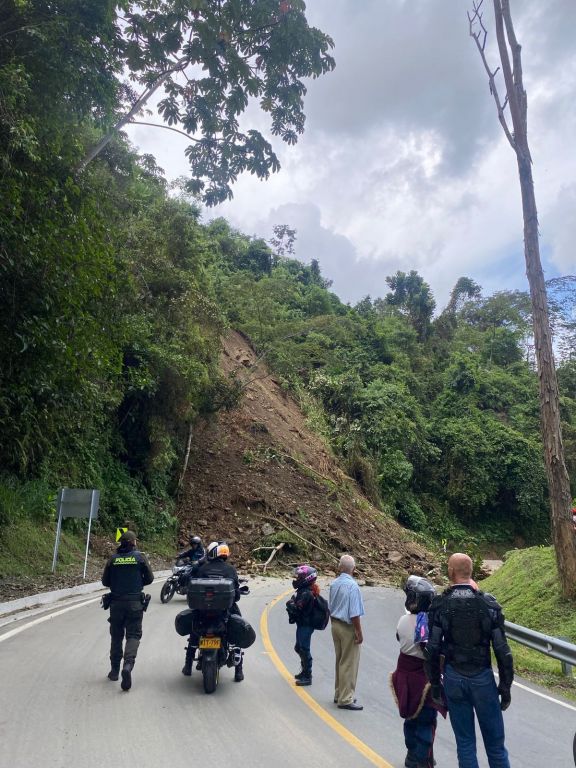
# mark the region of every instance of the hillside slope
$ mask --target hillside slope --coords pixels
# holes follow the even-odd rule
[[[357,559],[359,570],[363,575],[380,580],[391,580],[408,572],[426,573],[438,571],[434,557],[411,539],[401,526],[370,505],[353,480],[344,473],[321,438],[309,429],[304,416],[293,397],[283,389],[257,357],[249,342],[239,333],[232,331],[224,338],[221,362],[223,372],[236,375],[243,383],[244,395],[237,408],[200,421],[196,426],[178,510],[183,544],[189,532],[199,533],[206,541],[224,537],[231,545],[234,561],[240,566],[257,569],[270,554],[270,550],[260,549],[284,542],[286,546],[274,561],[285,565],[309,559],[330,575],[342,551],[351,552]]]

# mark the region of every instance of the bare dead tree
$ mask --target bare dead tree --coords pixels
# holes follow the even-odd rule
[[[545,282],[540,257],[537,211],[527,130],[527,97],[523,82],[521,47],[517,40],[512,20],[509,0],[493,0],[496,36],[506,95],[502,102],[495,79],[501,67],[492,70],[488,63],[485,50],[487,32],[482,13],[483,0],[474,0],[472,10],[468,14],[470,35],[474,39],[488,77],[490,89],[504,133],[516,156],[520,183],[524,225],[524,245],[527,276],[531,295],[536,357],[539,380],[541,429],[549,489],[551,529],[562,593],[566,597],[576,597],[576,542],[572,527],[570,484],[565,462],[560,420],[559,395],[554,359]],[[505,114],[508,107],[510,117],[511,129]]]

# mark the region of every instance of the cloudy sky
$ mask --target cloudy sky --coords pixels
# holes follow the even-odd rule
[[[355,302],[367,294],[373,297],[386,294],[385,276],[415,268],[431,285],[440,309],[459,276],[470,276],[482,285],[485,294],[506,288],[526,288],[520,198],[515,157],[500,128],[479,55],[468,33],[467,0],[308,0],[308,21],[331,35],[335,42],[336,71],[310,83],[305,103],[306,131],[296,147],[287,147],[273,138],[283,169],[265,182],[246,175],[234,186],[234,200],[206,212],[205,218],[222,215],[244,232],[269,239],[274,224],[288,224],[297,230],[296,256],[302,260],[319,259],[323,274],[334,281],[333,288],[344,301]],[[543,262],[547,277],[576,273],[576,4],[573,0],[511,0],[517,35],[522,47],[531,146],[540,223]],[[153,153],[170,178],[186,173],[185,140],[163,131],[134,126],[128,132],[140,150]],[[265,115],[251,112],[251,127],[266,129]],[[485,0],[485,20],[492,33],[492,2]]]

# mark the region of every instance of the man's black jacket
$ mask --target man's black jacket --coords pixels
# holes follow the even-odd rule
[[[224,578],[233,580],[235,591],[235,602],[238,602],[241,596],[238,574],[234,566],[224,560],[217,558],[218,559],[206,561],[199,566],[193,573],[191,578],[195,579],[204,578]]]

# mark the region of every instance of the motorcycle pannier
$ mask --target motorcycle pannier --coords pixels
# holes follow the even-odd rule
[[[175,628],[177,633],[181,636],[189,636],[192,632],[193,614],[193,610],[185,610],[177,614],[175,618]]]
[[[187,601],[190,608],[205,611],[224,611],[230,608],[234,602],[235,592],[234,584],[231,579],[227,579],[205,578],[207,579],[192,579],[188,585]]]
[[[255,642],[256,636],[255,631],[248,621],[242,617],[237,615],[231,615],[229,618],[227,632],[228,636],[228,640],[230,644],[244,649],[249,648]]]

